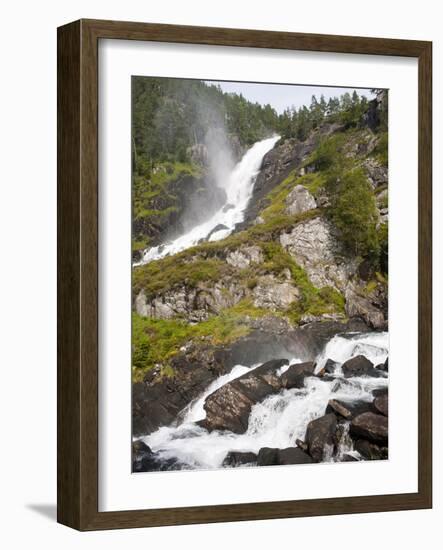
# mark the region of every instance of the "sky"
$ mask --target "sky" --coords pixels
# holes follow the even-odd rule
[[[257,102],[264,105],[268,103],[280,114],[288,107],[294,106],[298,108],[304,105],[309,107],[312,95],[315,95],[319,99],[322,93],[327,101],[331,97],[339,96],[347,92],[352,93],[355,89],[359,95],[363,95],[370,99],[374,97],[370,90],[361,88],[351,88],[329,87],[325,86],[319,87],[304,85],[271,84],[261,83],[230,82],[216,81],[206,81],[210,84],[214,84],[219,85],[224,92],[241,94],[247,99],[252,102]]]

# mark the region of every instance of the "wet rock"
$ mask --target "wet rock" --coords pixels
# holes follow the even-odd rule
[[[388,359],[387,357],[385,362],[380,364],[375,367],[376,369],[387,373],[389,369],[388,368]]]
[[[235,467],[247,464],[252,464],[256,463],[257,459],[257,455],[255,453],[251,452],[230,451],[226,456],[223,462],[223,466],[228,467]]]
[[[327,359],[327,360],[323,368],[326,374],[335,374],[335,372],[339,364],[331,359]]]
[[[286,208],[285,212],[289,215],[295,215],[317,208],[316,202],[314,198],[311,194],[304,186],[300,185],[296,185],[289,193],[286,198]]]
[[[359,415],[352,420],[350,430],[351,435],[355,438],[361,438],[376,443],[386,444],[388,440],[388,418],[380,414],[376,414],[371,412],[367,412]]]
[[[315,462],[321,462],[334,447],[336,443],[336,437],[337,419],[335,414],[330,413],[312,421],[308,424],[305,438],[308,445],[309,453]]]
[[[364,355],[359,355],[354,357],[343,363],[342,367],[342,371],[345,378],[364,376],[368,376],[379,377],[383,375],[373,367],[373,365]]]
[[[332,412],[337,414],[342,417],[346,419],[352,418],[352,414],[350,410],[346,408],[347,407],[340,402],[336,400],[332,399],[333,400],[329,400],[326,410],[327,415],[328,414]]]
[[[386,394],[376,398],[374,401],[374,406],[377,410],[379,412],[384,416],[388,416],[388,395]]]
[[[355,450],[359,452],[362,457],[367,460],[382,460],[388,458],[388,451],[386,447],[381,447],[376,444],[363,439],[357,439],[354,443]]]
[[[313,459],[305,452],[301,448],[295,447],[290,447],[285,449],[280,449],[278,453],[278,464],[282,465],[301,464],[312,463]]]
[[[347,410],[350,414],[350,418],[354,418],[359,415],[365,412],[377,412],[373,405],[373,403],[369,401],[353,401],[335,400],[337,403]]]
[[[278,458],[279,448],[274,448],[263,447],[259,451],[257,458],[257,466],[263,466],[278,465]]]
[[[159,454],[154,452],[141,440],[137,440],[132,443],[132,471],[136,473],[142,472],[155,471],[178,470],[183,469],[183,465],[176,459],[164,459]]]
[[[152,451],[149,446],[144,443],[144,442],[140,440],[132,441],[132,468],[133,472],[141,471],[141,463],[144,457],[152,457]]]
[[[304,362],[306,363],[297,364],[290,366],[281,376],[281,384],[284,388],[288,389],[297,388],[302,388],[304,385],[304,381],[306,376],[313,376],[316,364],[313,362]]]
[[[283,365],[289,364],[285,358],[268,362],[253,370],[226,384],[208,396],[205,402],[206,420],[205,425],[208,430],[227,430],[237,433],[243,433],[247,430],[250,412],[253,405],[281,388],[276,373]]]

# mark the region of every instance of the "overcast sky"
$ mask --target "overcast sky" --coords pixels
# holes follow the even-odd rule
[[[315,95],[319,99],[322,93],[327,101],[331,97],[343,95],[346,91],[352,94],[355,88],[319,87],[304,85],[294,85],[255,83],[211,81],[207,83],[219,85],[224,92],[241,94],[247,99],[252,102],[257,102],[264,105],[268,103],[279,113],[283,112],[285,108],[294,106],[298,108],[304,105],[309,107],[312,95]],[[369,89],[359,88],[355,90],[361,95],[365,95],[368,99],[372,99],[374,96]]]

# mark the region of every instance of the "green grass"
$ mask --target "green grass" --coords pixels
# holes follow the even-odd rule
[[[174,371],[170,364],[171,359],[180,352],[180,348],[191,341],[198,342],[203,340],[216,346],[221,345],[227,345],[248,334],[251,329],[249,325],[251,319],[262,317],[268,313],[264,310],[257,308],[248,300],[243,300],[234,307],[224,310],[220,314],[200,323],[192,325],[182,320],[164,320],[145,318],[133,312],[132,321],[132,356],[133,378],[135,382],[141,380],[145,374],[156,366],[160,368],[161,376],[174,376]]]
[[[133,289],[135,293],[144,288],[148,299],[162,293],[175,287],[184,285],[191,288],[195,287],[198,283],[216,281],[221,279],[231,272],[231,267],[223,261],[215,258],[202,259],[198,258],[193,261],[189,259],[188,254],[181,254],[170,257],[167,257],[161,260],[151,262],[143,266],[133,269]]]

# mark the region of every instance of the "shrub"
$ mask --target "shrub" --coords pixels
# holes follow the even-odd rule
[[[342,242],[349,251],[356,256],[378,257],[379,247],[376,229],[377,213],[375,198],[370,184],[361,168],[355,168],[339,176],[335,181],[329,180],[328,190],[331,203],[328,213],[335,226],[339,231]]]

